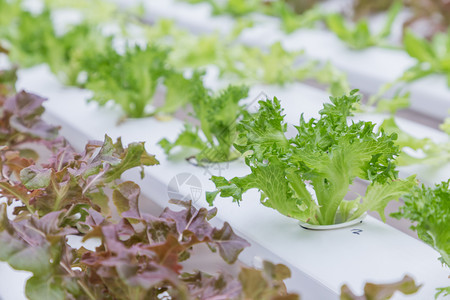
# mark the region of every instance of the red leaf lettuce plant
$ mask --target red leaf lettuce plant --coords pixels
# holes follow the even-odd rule
[[[201,271],[183,272],[183,262],[190,257],[194,245],[206,244],[227,263],[234,263],[242,250],[250,244],[235,234],[227,222],[220,228],[211,227],[209,221],[216,213],[216,209],[196,209],[188,202],[175,202],[183,209],[173,210],[168,208],[158,217],[139,211],[140,187],[132,181],[119,182],[121,175],[129,169],[158,164],[157,160],[145,150],[143,143],[131,143],[125,148],[119,140],[115,143],[106,135],[104,142],[90,141],[82,153],[78,153],[62,138],[53,138],[58,129],[48,125],[40,118],[43,98],[22,92],[5,98],[1,118],[2,145],[0,149],[0,195],[2,199],[0,206],[0,260],[8,262],[14,269],[28,271],[32,273],[25,286],[25,295],[31,299],[160,299],[164,297],[172,299],[275,299],[298,299],[297,295],[287,293],[283,281],[291,275],[287,267],[266,262],[263,269],[242,268],[238,278],[227,273],[207,274]],[[43,145],[50,151],[50,158],[45,162],[30,156],[24,157],[19,150],[24,140]],[[100,240],[100,245],[94,250],[73,247],[68,241],[73,236],[79,236],[85,241],[91,239]],[[120,216],[114,217],[113,209]]]

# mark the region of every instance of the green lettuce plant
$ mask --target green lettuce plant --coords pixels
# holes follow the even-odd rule
[[[439,252],[441,256],[440,261],[449,268],[450,265],[450,179],[437,184],[433,187],[427,187],[423,185],[420,187],[414,187],[408,194],[404,196],[404,206],[401,206],[398,212],[390,214],[397,219],[404,218],[408,219],[415,223],[411,228],[416,231],[420,239],[421,239]],[[435,298],[439,295],[450,296],[450,287],[439,288]]]
[[[147,40],[157,40],[159,44],[172,49],[168,54],[168,60],[171,65],[180,68],[190,68],[199,69],[214,65],[219,69],[221,78],[233,83],[244,83],[249,85],[259,83],[282,85],[298,81],[313,80],[327,86],[331,94],[340,95],[350,90],[346,75],[329,63],[322,64],[317,61],[299,61],[304,51],[286,51],[278,41],[266,49],[236,43],[236,37],[232,34],[225,38],[217,34],[195,35],[176,26],[173,21],[163,19],[152,26],[143,27]]]
[[[403,41],[405,50],[412,58],[416,59],[416,64],[406,70],[400,77],[393,81],[383,85],[378,92],[369,99],[368,105],[388,105],[395,110],[395,109],[408,107],[408,102],[409,93],[400,93],[409,84],[421,78],[434,74],[441,74],[447,78],[447,85],[450,86],[450,30],[446,33],[438,33],[433,36],[431,41],[418,37],[411,30],[406,30]],[[394,103],[382,98],[385,93],[396,87],[396,98],[402,98],[407,101]]]
[[[18,64],[22,67],[29,67],[46,62],[50,62],[61,57],[62,50],[56,35],[51,18],[51,12],[45,8],[44,11],[38,14],[34,14],[30,12],[23,10],[18,11],[10,10],[11,16],[11,23],[5,26],[0,32],[0,39],[4,39],[8,41],[9,45],[9,56],[12,61]]]
[[[326,21],[328,28],[336,34],[338,38],[347,44],[350,48],[358,50],[374,46],[382,45],[390,34],[392,25],[396,17],[402,8],[402,5],[400,1],[395,1],[389,10],[385,24],[381,30],[381,31],[375,34],[371,33],[369,26],[368,20],[364,19],[358,21],[353,28],[349,26],[346,22],[345,18],[340,14],[337,13],[328,15],[327,14]]]
[[[259,0],[242,1],[236,0],[217,1],[213,0],[183,0],[192,3],[207,3],[211,5],[213,13],[216,15],[230,15],[236,18],[249,18],[252,13],[260,13],[279,18],[281,22],[281,27],[285,32],[290,33],[302,27],[311,27],[318,21],[323,19],[324,15],[319,8],[314,6],[321,0],[308,0],[304,1],[286,0],[265,1]]]
[[[409,82],[428,75],[435,73],[446,75],[448,86],[450,86],[450,31],[447,33],[439,33],[433,36],[432,40],[430,41],[420,38],[410,31],[407,31],[404,38],[404,45],[405,49],[409,55],[417,60],[417,64],[406,71],[403,76],[403,80]]]
[[[175,141],[171,142],[164,138],[159,143],[167,154],[171,153],[175,147],[179,146],[183,148],[193,148],[197,150],[195,157],[198,164],[210,162],[224,162],[233,160],[239,157],[240,153],[234,149],[233,144],[236,140],[237,134],[236,123],[245,113],[245,105],[240,101],[248,96],[248,88],[244,86],[230,86],[215,96],[209,89],[205,88],[200,80],[194,97],[191,102],[194,113],[193,116],[200,122],[200,126],[193,126],[187,123],[184,129]]]
[[[238,125],[239,137],[234,147],[245,156],[245,161],[252,171],[249,175],[230,179],[214,176],[210,179],[215,183],[217,191],[207,193],[207,201],[212,204],[217,195],[228,197],[239,203],[247,190],[255,188],[261,191],[261,204],[274,209],[284,215],[312,224],[328,225],[355,219],[369,210],[377,211],[384,221],[384,209],[389,201],[396,200],[411,189],[416,184],[413,176],[403,180],[397,178],[395,167],[395,159],[400,151],[395,144],[396,134],[374,133],[374,123],[361,121],[348,123],[347,117],[351,116],[355,105],[361,100],[354,89],[349,95],[338,97],[330,97],[331,103],[324,104],[324,108],[319,113],[321,118],[307,121],[301,115],[300,122],[296,127],[297,135],[290,138],[286,136],[287,127],[278,99],[260,101],[259,112],[253,115],[248,114]],[[350,185],[357,178],[369,181],[365,195],[352,200],[344,200]],[[313,194],[308,187],[314,189]]]

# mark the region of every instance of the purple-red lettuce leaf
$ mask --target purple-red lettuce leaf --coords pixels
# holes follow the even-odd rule
[[[135,183],[130,181],[126,181],[118,185],[116,189],[113,192],[112,198],[115,205],[119,213],[127,212],[126,216],[130,218],[131,217],[136,218],[140,218],[140,214],[138,204],[140,193],[140,187]]]
[[[51,157],[48,163],[40,165],[32,164],[27,166],[27,161],[14,165],[14,171],[20,174],[21,183],[17,185],[17,191],[21,185],[33,193],[28,196],[24,204],[29,204],[42,215],[52,211],[57,211],[75,204],[88,204],[99,210],[103,209],[109,213],[108,198],[104,192],[104,188],[120,188],[114,195],[113,200],[118,198],[126,189],[127,183],[115,187],[115,180],[119,179],[122,173],[134,167],[157,164],[157,160],[145,151],[143,143],[132,143],[126,149],[122,145],[120,139],[115,144],[107,135],[103,144],[90,142],[83,153],[78,153],[68,145],[57,150]],[[122,212],[129,209],[121,206],[118,211]],[[115,201],[120,206],[123,202]]]
[[[200,271],[196,272],[191,274],[187,273],[182,274],[182,279],[188,286],[190,296],[196,299],[239,299],[242,292],[242,286],[238,279],[228,274],[220,274],[215,277]]]
[[[299,300],[299,296],[296,294],[287,293],[283,280],[291,277],[290,270],[285,265],[279,264],[276,265],[267,261],[263,261],[263,270],[243,267],[239,275],[239,279],[242,285],[242,291],[243,299],[278,300]]]
[[[0,204],[0,260],[8,262],[14,269],[32,272],[33,276],[27,281],[25,288],[25,294],[30,299],[67,299],[66,284],[75,284],[71,278],[63,280],[64,276],[68,275],[69,266],[64,263],[61,259],[64,253],[70,253],[70,247],[65,244],[65,236],[76,232],[76,230],[69,228],[59,226],[61,211],[57,212],[53,212],[39,219],[34,215],[14,221],[9,221],[6,211],[6,204]]]
[[[27,135],[32,138],[51,139],[56,138],[59,128],[48,124],[41,119],[42,114],[44,110],[42,103],[46,100],[39,96],[22,91],[15,95],[6,99],[3,109],[4,111],[4,118],[9,118],[9,127],[10,125],[12,130],[26,136]]]
[[[235,234],[228,223],[225,223],[221,229],[213,228],[208,222],[211,215],[215,215],[216,209],[214,208],[209,211],[202,207],[199,211],[193,207],[189,201],[188,207],[184,210],[176,212],[166,208],[161,217],[174,220],[176,222],[178,239],[183,242],[190,243],[194,238],[199,240],[208,242],[210,246],[218,248],[220,254],[225,261],[229,263],[234,263],[242,250],[250,244]]]
[[[353,293],[348,286],[344,284],[341,288],[341,293],[340,300],[379,300],[389,299],[393,296],[395,292],[400,292],[406,295],[414,294],[420,289],[421,285],[416,285],[415,281],[409,275],[405,275],[403,279],[397,282],[385,284],[366,283],[364,287],[364,295],[358,296]]]

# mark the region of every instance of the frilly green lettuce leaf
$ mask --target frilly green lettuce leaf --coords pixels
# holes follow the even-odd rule
[[[367,122],[348,122],[347,118],[351,116],[361,97],[354,91],[348,95],[330,98],[331,103],[326,103],[320,113],[320,118],[307,121],[301,115],[296,136],[288,139],[282,110],[278,99],[260,101],[260,110],[254,115],[247,114],[238,126],[239,136],[234,146],[245,156],[245,162],[251,169],[252,173],[247,176],[228,180],[222,177],[212,177],[212,181],[216,184],[217,191],[207,193],[207,200],[211,205],[218,194],[224,197],[232,196],[234,201],[241,202],[243,193],[252,188],[261,190],[261,202],[287,216],[314,224],[335,224],[338,213],[344,217],[344,221],[358,217],[367,210],[376,210],[382,215],[387,202],[397,199],[414,185],[414,179],[398,180],[395,168],[395,159],[398,154],[398,149],[395,145],[396,134],[389,135],[382,131],[378,133],[374,132],[375,123]],[[354,200],[341,205],[355,178],[368,180],[371,184],[361,202]],[[314,188],[314,195],[307,189]],[[343,211],[339,213],[340,206]]]
[[[244,86],[230,86],[215,95],[208,89],[199,84],[191,103],[194,111],[194,115],[201,124],[196,127],[186,124],[184,129],[175,141],[171,142],[166,139],[162,139],[159,143],[166,153],[170,153],[177,146],[184,148],[194,148],[199,151],[195,156],[199,164],[206,162],[223,162],[232,160],[239,157],[237,151],[233,148],[233,144],[236,140],[237,135],[236,126],[237,120],[246,113],[244,105],[240,103],[248,94],[248,88]]]
[[[441,260],[448,266],[450,266],[450,232],[448,229],[450,226],[450,179],[437,184],[433,187],[427,187],[423,185],[420,187],[415,187],[403,198],[405,205],[400,207],[399,211],[391,215],[395,218],[406,218],[416,223],[411,228],[417,231],[419,237],[438,251],[442,256]]]
[[[406,195],[413,188],[417,185],[415,174],[403,180],[395,180],[381,184],[376,182],[368,186],[365,196],[362,198],[362,202],[354,213],[352,219],[356,218],[362,214],[367,211],[377,211],[384,223],[386,220],[384,210],[387,205],[390,201],[397,200],[404,195]]]

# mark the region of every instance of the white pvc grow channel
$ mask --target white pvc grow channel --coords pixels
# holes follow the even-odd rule
[[[302,229],[298,226],[297,222],[261,205],[259,201],[259,193],[255,190],[246,194],[240,207],[233,203],[228,199],[217,199],[215,203],[218,208],[218,221],[228,221],[236,231],[253,245],[244,251],[240,258],[245,263],[250,264],[262,258],[287,264],[293,270],[293,276],[287,283],[290,290],[301,293],[303,299],[337,299],[341,284],[347,283],[356,293],[361,293],[364,282],[369,281],[382,283],[401,279],[406,274],[411,275],[418,283],[423,285],[418,294],[408,297],[397,293],[393,299],[433,299],[436,287],[448,286],[448,269],[444,268],[438,260],[439,254],[429,246],[371,217],[367,217],[361,224],[338,230],[319,232]],[[88,91],[62,87],[50,73],[46,67],[37,67],[30,70],[20,72],[18,87],[48,97],[49,101],[45,104],[47,111],[46,118],[63,126],[62,134],[68,138],[75,146],[80,147],[89,139],[102,139],[105,133],[113,137],[123,136],[124,143],[135,141],[145,141],[149,152],[155,154],[162,165],[146,168],[147,176],[141,184],[143,194],[161,206],[166,206],[168,198],[167,187],[170,180],[180,173],[185,172],[195,175],[201,182],[203,191],[214,189],[214,185],[208,180],[211,173],[218,174],[219,170],[214,168],[206,169],[193,166],[181,159],[177,161],[169,161],[156,143],[163,137],[173,140],[182,128],[182,123],[176,120],[168,122],[160,122],[153,119],[129,120],[120,125],[116,125],[121,113],[109,108],[100,108],[94,103],[87,104],[85,100],[91,95]],[[319,91],[296,85],[285,91],[281,99],[298,99],[299,95],[304,95],[300,101],[285,101],[284,105],[289,107],[290,119],[298,111],[305,111],[308,118],[325,98],[313,98],[313,93],[324,94]],[[240,160],[229,164],[221,164],[221,175],[228,177],[246,175],[250,171]],[[206,201],[202,197],[194,204],[199,207],[207,207]],[[137,180],[137,173],[131,172],[125,175],[125,179]],[[417,126],[414,131],[422,130],[422,134],[433,135],[424,127]],[[267,86],[266,93],[270,95],[274,90]]]

